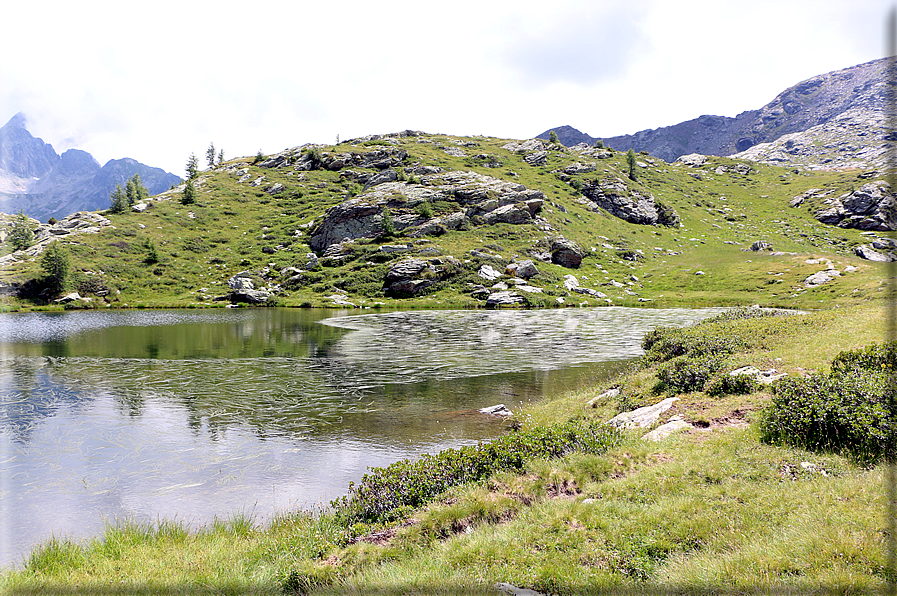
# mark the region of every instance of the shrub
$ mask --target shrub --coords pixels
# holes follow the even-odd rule
[[[415,210],[418,214],[427,219],[431,219],[434,215],[433,206],[429,201],[424,201],[415,206]]]
[[[738,395],[750,394],[755,391],[760,387],[760,383],[755,376],[745,374],[733,375],[727,373],[719,375],[714,375],[704,386],[704,391],[710,395],[715,396],[739,394]]]
[[[776,309],[745,307],[738,307],[728,309],[721,313],[703,320],[701,323],[705,324],[738,320],[780,316],[788,316],[798,314],[796,311],[792,311],[781,309]]]
[[[682,328],[658,327],[645,335],[641,346],[646,352],[642,359],[645,364],[667,361],[679,356],[688,355],[692,357],[711,354],[720,356],[728,355],[746,347],[745,342],[739,338],[708,334],[699,328]]]
[[[512,432],[489,443],[445,450],[435,455],[425,455],[416,462],[404,460],[382,468],[372,468],[363,476],[359,485],[350,484],[348,496],[331,502],[347,525],[357,522],[382,522],[401,518],[413,508],[424,504],[451,487],[485,478],[496,472],[504,470],[522,470],[527,461],[537,458],[560,457],[573,452],[600,453],[617,444],[620,435],[613,428],[584,420],[579,420],[551,426],[538,427],[525,431]]]
[[[860,350],[843,352],[834,359],[830,374],[815,374],[802,378],[783,379],[773,386],[774,398],[764,411],[761,423],[762,440],[772,443],[784,443],[814,451],[828,451],[845,454],[864,464],[871,464],[886,456],[893,457],[895,434],[895,411],[891,398],[895,343],[880,345],[873,344]]]
[[[664,364],[658,369],[657,376],[662,389],[672,393],[683,393],[701,390],[714,374],[722,368],[724,356],[712,354],[691,356],[679,356]]]

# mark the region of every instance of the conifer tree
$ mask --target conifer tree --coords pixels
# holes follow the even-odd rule
[[[113,213],[124,213],[128,207],[128,200],[125,192],[122,188],[120,184],[118,184],[111,194],[110,199],[111,204],[110,209]]]
[[[186,171],[187,179],[191,180],[195,179],[198,175],[199,171],[198,166],[198,161],[196,155],[192,152],[188,159],[185,167]]]
[[[188,180],[186,184],[181,198],[181,202],[183,205],[187,205],[195,203],[196,194],[196,190],[192,180]]]
[[[215,166],[216,152],[213,142],[211,142],[206,152],[206,159],[209,167]]]
[[[27,217],[21,209],[15,219],[9,238],[14,250],[23,250],[29,247],[33,244],[34,238],[33,229]]]
[[[631,180],[636,181],[636,166],[637,168],[635,153],[630,147],[626,155],[626,159],[629,171],[628,176]]]
[[[41,257],[41,267],[44,273],[44,281],[50,291],[55,294],[59,294],[63,291],[68,280],[70,269],[70,263],[68,252],[60,242],[54,241],[45,249]]]

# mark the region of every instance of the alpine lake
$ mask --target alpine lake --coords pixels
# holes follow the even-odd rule
[[[507,431],[505,418],[480,414],[477,409],[503,403],[510,410],[599,381],[639,354],[643,335],[656,326],[687,326],[723,309],[644,309],[607,307],[544,310],[444,311],[333,311],[302,309],[244,309],[81,311],[54,313],[9,313],[0,315],[0,567],[20,567],[32,546],[53,536],[84,539],[101,534],[105,525],[125,520],[148,522],[174,518],[196,528],[241,512],[260,523],[287,510],[325,507],[372,467],[485,440]]]

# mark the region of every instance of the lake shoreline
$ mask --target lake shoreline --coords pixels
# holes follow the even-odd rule
[[[762,391],[713,399],[701,391],[685,394],[665,416],[681,416],[695,428],[661,443],[645,443],[635,433],[605,455],[578,455],[527,464],[525,474],[500,472],[484,483],[460,487],[395,521],[344,527],[331,513],[296,513],[255,528],[249,519],[229,519],[194,534],[164,522],[156,528],[122,528],[87,547],[48,542],[35,551],[26,570],[7,572],[2,581],[12,590],[51,589],[60,581],[73,582],[89,591],[123,581],[132,588],[172,590],[207,581],[268,593],[295,590],[312,593],[361,592],[373,588],[388,594],[415,586],[449,585],[488,594],[499,581],[544,592],[634,586],[724,589],[752,585],[769,589],[850,586],[862,590],[878,590],[884,585],[876,568],[883,563],[880,543],[872,538],[854,541],[842,532],[845,527],[869,527],[871,537],[877,522],[868,518],[869,507],[881,507],[881,469],[858,467],[845,457],[759,443],[755,423],[771,394]],[[733,354],[732,365],[748,361],[774,367],[791,375],[824,367],[839,351],[879,341],[880,305],[733,324],[733,337],[748,337],[756,347]],[[652,391],[657,367],[630,370],[595,386],[544,400],[517,414],[523,428],[535,428],[578,417],[606,421],[617,411],[659,399]],[[662,516],[652,503],[675,507],[677,502],[695,509],[690,516]],[[593,400],[608,389],[623,386],[624,397]],[[812,493],[830,515],[816,520],[816,506],[805,500]],[[833,549],[850,549],[853,563],[838,563]],[[240,569],[264,569],[264,579],[229,568],[238,559]],[[605,517],[610,508],[628,508],[629,517]],[[817,534],[834,543],[830,549],[813,547]],[[604,567],[588,565],[589,557],[603,557]],[[716,538],[724,519],[735,525]],[[808,472],[806,461],[829,474]],[[197,553],[204,552],[206,562],[195,568]],[[788,565],[800,565],[801,574],[788,573]],[[632,500],[638,494],[655,495],[648,501]],[[564,543],[562,558],[550,554]]]

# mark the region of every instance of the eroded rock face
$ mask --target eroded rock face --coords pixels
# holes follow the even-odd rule
[[[488,225],[499,223],[521,224],[532,223],[545,202],[542,191],[528,189],[523,185],[467,171],[439,172],[423,176],[419,185],[396,180],[394,171],[387,170],[368,181],[368,189],[361,194],[329,209],[311,233],[309,244],[314,251],[321,252],[331,244],[340,242],[345,239],[374,238],[383,231],[383,209],[388,207],[392,215],[394,229],[399,232],[408,229],[409,236],[439,235],[448,230],[456,230],[469,224],[469,219],[478,216]],[[427,219],[415,211],[415,207],[424,202],[449,201],[458,204],[458,212]]]
[[[679,218],[675,211],[658,203],[650,193],[641,192],[630,188],[623,180],[617,177],[610,176],[600,179],[592,180],[586,183],[582,190],[583,195],[589,199],[587,206],[590,210],[596,211],[600,208],[627,222],[644,225],[654,225],[675,226],[679,225]]]
[[[396,295],[414,295],[420,293],[440,280],[451,276],[462,269],[460,262],[452,256],[445,256],[426,260],[413,258],[405,259],[392,266],[386,275],[385,282],[385,289],[390,293]]]
[[[852,192],[824,201],[827,207],[818,211],[813,215],[816,219],[824,223],[841,227],[853,228],[876,231],[889,231],[897,229],[897,198],[886,181],[880,180],[866,184]]]

